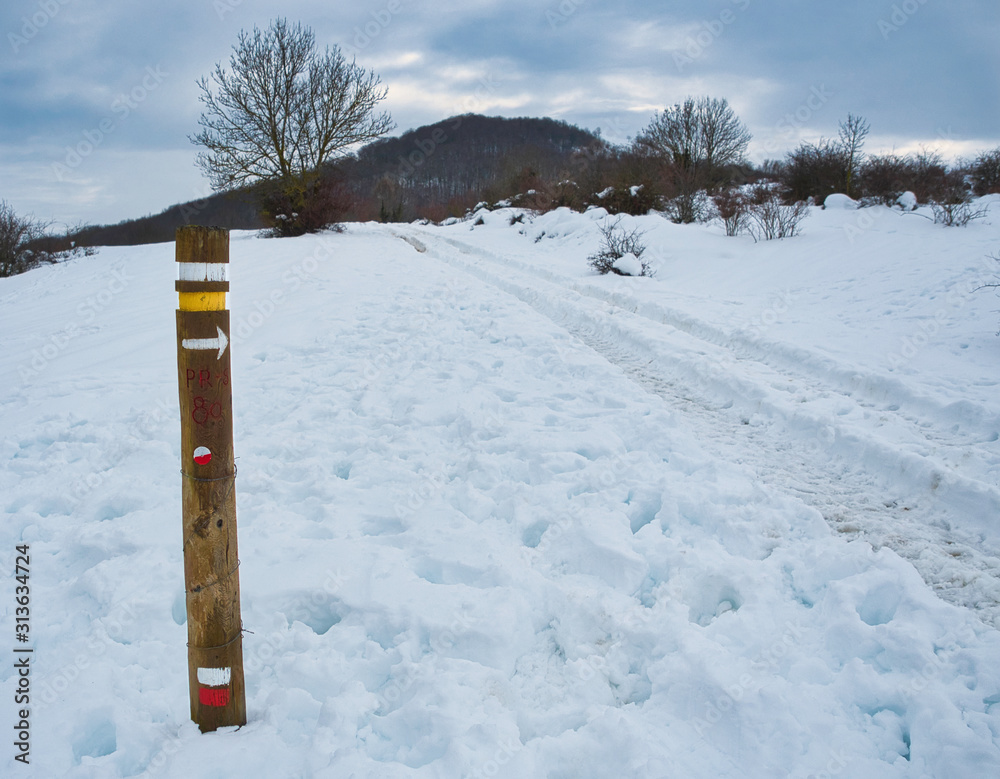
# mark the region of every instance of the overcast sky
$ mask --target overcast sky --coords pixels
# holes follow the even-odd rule
[[[196,80],[229,56],[240,29],[265,26],[277,13],[312,26],[321,45],[338,45],[381,76],[390,93],[384,105],[397,123],[397,133],[468,111],[489,115],[554,117],[594,130],[610,141],[624,142],[641,130],[657,111],[692,94],[727,98],[753,133],[750,158],[781,157],[801,141],[835,136],[838,124],[849,112],[867,117],[872,129],[867,151],[909,151],[924,146],[954,157],[1000,146],[1000,2],[993,0],[678,0],[382,0],[343,2],[328,0],[178,0],[168,3],[80,0],[4,0],[0,14],[0,195],[19,211],[62,225],[114,222],[151,213],[207,193],[207,184],[193,163],[198,150],[188,140],[201,114]]]

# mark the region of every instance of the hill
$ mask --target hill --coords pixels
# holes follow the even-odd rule
[[[494,200],[529,190],[533,179],[552,179],[570,170],[574,156],[586,149],[604,148],[605,144],[597,135],[564,122],[545,118],[501,118],[467,114],[409,131],[397,138],[383,139],[363,148],[355,158],[344,165],[345,174],[359,199],[375,193],[382,216],[394,216],[401,219],[423,216],[434,219],[461,214],[481,199]],[[435,206],[449,213],[431,213]]]
[[[573,155],[584,149],[604,148],[604,142],[595,134],[561,121],[544,118],[506,118],[467,114],[408,131],[398,137],[380,139],[326,169],[326,177],[340,190],[345,221],[396,221],[422,217],[438,220],[450,215],[460,215],[484,197],[497,198],[526,190],[517,188],[533,176],[551,177],[569,166]],[[236,229],[261,229],[264,225],[257,210],[255,189],[250,188],[171,206],[159,214],[123,221],[114,225],[90,226],[59,239],[47,239],[46,248],[58,251],[72,241],[81,246],[138,245],[172,240],[177,227],[190,224],[207,224]]]

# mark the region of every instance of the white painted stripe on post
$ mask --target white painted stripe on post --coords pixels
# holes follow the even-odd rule
[[[211,687],[219,687],[229,685],[231,677],[231,667],[219,668],[203,668],[199,667],[197,670],[197,677],[199,684]]]
[[[228,281],[228,263],[193,263],[183,262],[177,263],[179,270],[179,281]]]

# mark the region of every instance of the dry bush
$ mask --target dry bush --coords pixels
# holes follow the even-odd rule
[[[575,211],[581,211],[585,210],[585,199],[581,188],[576,182],[569,180],[563,180],[554,185],[551,189],[551,209],[563,207],[569,208]]]
[[[987,215],[987,208],[976,208],[967,198],[965,199],[931,203],[934,223],[949,227],[956,226],[964,227],[974,220],[981,219]]]
[[[32,243],[38,241],[42,236],[45,226],[29,218],[18,216],[11,205],[4,201],[0,201],[0,277],[12,276],[27,271],[44,261],[54,261],[54,255],[47,252],[32,248]]]
[[[704,190],[682,194],[667,200],[664,206],[664,210],[668,218],[672,221],[679,224],[687,224],[710,221],[712,214],[712,204]]]
[[[869,157],[863,165],[860,172],[860,190],[863,199],[888,206],[894,205],[903,193],[912,189],[913,170],[911,162],[908,158],[890,154]]]
[[[648,277],[653,275],[648,262],[641,259],[647,247],[640,241],[644,233],[635,228],[629,231],[621,226],[622,217],[612,221],[606,221],[599,228],[602,238],[602,244],[599,250],[588,258],[589,264],[601,274],[613,273],[619,275],[627,275],[614,266],[616,262],[627,255],[632,254],[639,261],[641,268],[640,276]]]
[[[599,198],[595,196],[590,199],[592,203],[604,208],[611,214],[624,214],[636,216],[645,215],[658,206],[660,198],[655,193],[652,186],[647,184],[638,184],[636,185],[621,185],[610,187],[604,190],[603,196]]]
[[[828,195],[846,191],[847,185],[846,174],[849,163],[848,154],[839,142],[821,140],[817,145],[803,144],[794,151],[789,153],[782,170],[782,183],[785,193],[785,202],[794,203],[812,198],[817,202],[822,203]]]
[[[943,202],[954,199],[957,192],[965,190],[964,178],[958,171],[949,171],[939,153],[927,150],[909,157],[912,173],[911,185],[907,188],[917,195],[919,202]]]
[[[728,188],[716,192],[712,197],[718,219],[722,222],[727,236],[735,236],[747,230],[750,219],[748,198],[737,188]]]
[[[336,229],[346,214],[354,208],[354,201],[350,191],[342,183],[331,177],[325,177],[307,184],[307,192],[299,193],[295,185],[291,186],[278,182],[269,182],[261,185],[260,195],[261,215],[269,230],[270,237],[291,237],[331,228]]]
[[[747,230],[755,241],[781,239],[797,235],[800,222],[808,215],[808,206],[803,200],[792,204],[784,204],[774,189],[766,185],[756,185],[752,191],[748,208],[749,216]]]
[[[976,195],[982,196],[996,193],[1000,193],[1000,147],[991,151],[980,154],[972,165],[971,173],[973,188]]]

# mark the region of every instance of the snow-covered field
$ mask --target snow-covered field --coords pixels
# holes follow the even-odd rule
[[[117,249],[0,281],[1,558],[8,561],[0,609],[9,646],[14,649],[14,547],[28,543],[31,555],[31,766],[20,765],[7,745],[3,775],[49,777],[649,777],[990,777],[1000,775],[1000,325],[997,296],[974,287],[995,278],[1000,247],[1000,198],[992,199],[989,219],[951,230],[887,209],[812,211],[796,239],[756,244],[712,226],[676,226],[654,215],[622,222],[643,229],[655,278],[597,277],[587,267],[604,214],[558,211],[512,224],[509,209],[448,226],[351,224],[347,233],[278,241],[233,234],[230,299],[248,726],[202,736],[188,718],[180,501],[173,244]],[[0,672],[7,732],[18,723],[13,659]]]

